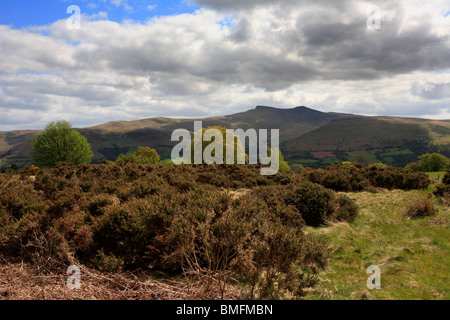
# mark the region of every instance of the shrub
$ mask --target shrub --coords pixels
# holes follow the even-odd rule
[[[345,163],[341,164],[335,164],[330,166],[325,169],[309,170],[304,170],[303,177],[312,182],[318,183],[328,188],[338,191],[350,192],[355,191],[369,190],[375,188],[398,189],[402,189],[406,190],[427,188],[431,182],[426,174],[419,172],[415,172],[399,168],[390,167],[386,168],[382,166],[371,166],[367,168],[358,167],[351,163]]]
[[[432,193],[436,196],[442,197],[442,199],[446,204],[450,204],[450,174],[448,171],[443,178],[440,184],[436,185],[436,190]]]
[[[369,183],[363,176],[360,170],[355,167],[352,162],[348,164],[343,164],[333,165],[324,170],[325,169],[309,170],[305,171],[303,175],[305,178],[312,182],[320,184],[328,188],[332,189],[336,191],[359,191],[363,190],[368,187]]]
[[[449,185],[450,185],[450,172],[447,171],[442,180],[442,184]]]
[[[108,254],[110,255],[105,254],[103,250],[99,250],[97,254],[93,260],[92,261],[93,265],[100,271],[106,273],[115,273],[122,272],[124,267],[124,262],[122,258],[114,256],[113,254]]]
[[[324,224],[326,220],[332,217],[335,209],[332,203],[334,199],[334,192],[318,184],[306,182],[299,186],[296,190],[289,194],[286,198],[287,203],[295,206],[300,213],[307,225],[314,226],[316,227]]]
[[[193,165],[173,166],[126,164],[88,165],[75,165],[63,163],[51,169],[38,171],[34,184],[28,178],[22,181],[16,176],[0,174],[0,251],[5,257],[33,262],[44,270],[61,269],[74,262],[88,264],[104,272],[115,272],[139,268],[178,274],[191,271],[205,273],[225,283],[232,277],[240,280],[250,289],[249,298],[280,298],[287,292],[300,296],[317,280],[304,271],[313,272],[325,264],[325,246],[308,238],[303,233],[306,217],[315,223],[318,216],[320,223],[335,216],[348,219],[351,206],[344,200],[339,200],[333,191],[307,181],[293,172],[279,173],[273,176],[260,176],[259,166],[231,165]],[[245,195],[236,198],[222,188],[247,188]]]
[[[430,198],[426,196],[423,196],[407,204],[405,211],[405,216],[409,219],[413,219],[425,217],[434,215],[434,207],[432,202]]]
[[[338,194],[335,199],[336,205],[335,214],[334,212],[333,218],[338,221],[346,221],[351,222],[355,220],[358,215],[359,208],[353,200],[344,195]]]
[[[126,154],[126,155],[123,154],[119,155],[116,161],[118,163],[123,163],[144,164],[155,164],[159,163],[160,159],[160,157],[157,152],[157,151],[151,148],[147,147],[143,147],[139,146],[137,151],[133,153]]]

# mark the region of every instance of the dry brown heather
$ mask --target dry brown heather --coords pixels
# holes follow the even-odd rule
[[[25,263],[11,263],[3,262],[0,266],[0,299],[9,300],[215,300],[220,299],[233,300],[240,299],[242,295],[239,289],[228,284],[223,288],[219,285],[216,277],[199,273],[191,277],[189,281],[171,280],[156,280],[141,272],[116,273],[106,274],[85,267],[81,267],[81,284],[79,289],[69,289],[66,283],[68,275],[64,273],[58,274],[42,274],[32,265]]]
[[[274,176],[261,176],[258,166],[203,165],[199,166],[119,165],[111,163],[99,165],[75,165],[62,164],[51,170],[38,172],[34,179],[28,178],[37,170],[25,170],[21,176],[0,174],[0,298],[11,299],[211,299],[267,298],[274,299],[301,298],[318,283],[318,274],[326,268],[329,254],[327,241],[304,231],[307,226],[323,226],[335,221],[353,222],[358,216],[358,206],[346,194],[340,194],[307,180],[312,177],[311,171],[303,177],[291,172],[280,173]],[[362,175],[366,187],[373,191],[382,180],[383,187],[406,187],[428,185],[417,175],[397,169],[365,171],[361,168],[352,169],[351,176]],[[78,291],[68,291],[64,281],[67,267],[73,263],[82,267],[82,288]],[[337,168],[336,173],[347,186],[352,184],[346,168]],[[400,171],[406,180],[400,182]]]

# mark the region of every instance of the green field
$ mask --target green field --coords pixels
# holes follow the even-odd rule
[[[442,204],[438,198],[433,199],[436,210],[435,216],[416,220],[408,220],[402,215],[406,203],[420,196],[427,195],[431,191],[404,191],[397,190],[375,193],[346,193],[360,205],[360,214],[354,223],[332,223],[330,227],[322,228],[308,228],[308,232],[327,239],[331,250],[328,267],[319,275],[321,281],[307,296],[311,299],[450,299],[450,208]],[[365,284],[370,274],[365,273],[370,265],[379,265],[381,272],[381,289],[369,290]]]
[[[432,179],[439,179],[439,180],[443,178],[446,173],[447,172],[427,172],[426,174]]]

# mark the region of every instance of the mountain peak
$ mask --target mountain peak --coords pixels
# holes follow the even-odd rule
[[[322,113],[323,112],[313,109],[309,108],[305,106],[299,106],[292,108],[278,108],[267,106],[259,105],[253,110],[257,110],[261,111],[265,110],[282,111],[305,111]]]
[[[276,108],[268,106],[265,106],[259,105],[257,106],[256,106],[255,110],[259,110],[270,109],[276,109]]]

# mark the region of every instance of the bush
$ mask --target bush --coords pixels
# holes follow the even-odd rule
[[[399,168],[378,166],[374,165],[367,168],[358,167],[351,163],[344,164],[335,164],[330,166],[325,169],[309,170],[304,171],[303,176],[310,181],[320,184],[328,188],[338,191],[350,192],[366,190],[370,190],[374,188],[399,189],[407,190],[416,189],[423,189],[428,187],[431,182],[426,174],[419,172],[415,172]]]
[[[116,161],[118,163],[123,163],[144,164],[155,164],[159,163],[160,159],[160,157],[157,152],[157,151],[151,148],[147,147],[143,147],[139,146],[137,151],[133,153],[126,154],[126,155],[123,154],[119,155]]]
[[[443,178],[440,184],[436,185],[436,190],[432,193],[436,196],[441,197],[445,204],[450,204],[450,174],[448,171]]]
[[[298,188],[287,196],[286,199],[287,203],[293,205],[300,213],[306,224],[315,227],[323,225],[325,221],[331,218],[335,209],[332,203],[334,199],[334,193],[330,190],[318,184],[307,182],[305,182]]]
[[[333,218],[338,221],[344,221],[351,222],[355,220],[358,215],[358,213],[359,209],[355,202],[346,196],[344,195],[337,195],[335,199],[336,205],[336,209]]]
[[[449,185],[450,185],[450,172],[446,172],[446,173],[443,178],[442,180],[442,184]]]
[[[434,215],[434,207],[432,202],[430,198],[426,196],[423,196],[407,204],[405,211],[405,216],[409,219],[413,219],[425,217]]]
[[[140,268],[174,274],[204,271],[220,280],[222,284],[232,277],[240,279],[249,289],[249,298],[280,298],[287,292],[300,296],[317,281],[315,277],[307,274],[319,270],[325,263],[326,247],[323,243],[306,237],[303,232],[305,222],[318,225],[331,218],[352,219],[351,204],[335,195],[333,191],[307,181],[291,171],[271,176],[260,176],[259,166],[231,165],[192,165],[173,166],[126,164],[77,165],[62,163],[51,169],[39,171],[34,182],[29,179],[22,180],[17,176],[0,174],[0,252],[9,259],[22,259],[40,266],[41,270],[62,270],[74,262],[86,264],[105,272],[116,272]],[[245,195],[236,198],[224,189],[247,188]]]
[[[361,191],[365,189],[369,186],[369,182],[365,179],[360,170],[355,167],[352,163],[347,164],[333,165],[326,169],[308,170],[304,171],[303,176],[310,181],[316,183],[323,185],[324,187],[332,189],[336,191],[344,191],[348,192],[355,191]]]

